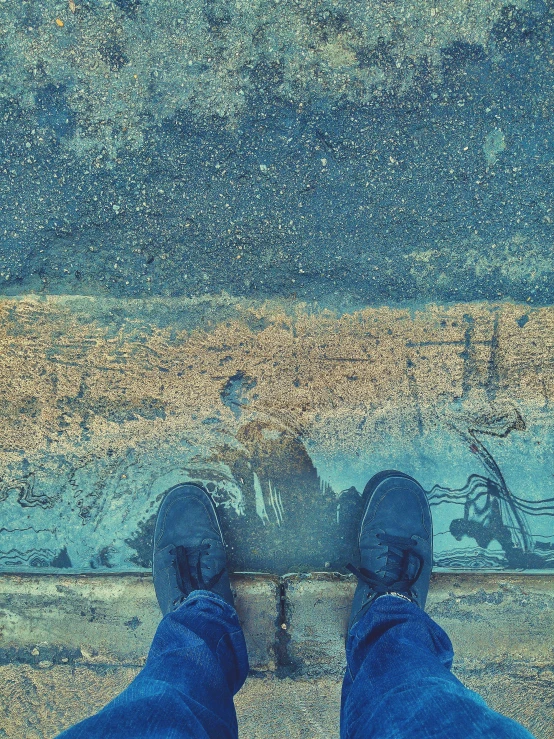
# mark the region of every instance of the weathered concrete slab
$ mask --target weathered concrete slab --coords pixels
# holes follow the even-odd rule
[[[168,486],[188,478],[208,484],[220,510],[233,571],[341,570],[354,553],[362,487],[373,473],[394,466],[416,476],[428,491],[434,517],[436,566],[444,568],[550,568],[554,558],[554,424],[551,408],[554,392],[554,309],[502,304],[460,304],[444,307],[363,309],[346,315],[296,303],[242,301],[225,296],[194,300],[119,301],[89,298],[3,299],[0,303],[0,406],[4,423],[0,443],[0,568],[6,571],[46,569],[125,571],[149,568],[153,525],[160,498]]]
[[[528,727],[536,737],[551,739],[554,725],[554,708],[551,697],[554,686],[554,578],[541,576],[458,575],[434,574],[426,610],[446,630],[452,640],[455,652],[454,673],[470,688],[480,693],[491,706]],[[287,626],[287,664],[284,669],[298,679],[318,682],[341,678],[345,667],[344,644],[352,597],[356,584],[351,577],[318,574],[313,576],[293,575],[285,579]]]
[[[345,668],[345,656],[344,647],[353,596],[356,585],[353,577],[334,574],[313,576],[309,575],[291,575],[285,579],[285,601],[286,605],[289,670],[293,674],[315,677],[330,676],[341,677]]]
[[[157,618],[153,587],[146,577],[0,577],[1,599],[0,612],[0,698],[3,736],[14,739],[45,739],[99,709],[126,686],[141,668]],[[271,616],[275,603],[275,579],[241,578],[234,582],[255,674],[248,681],[236,700],[242,738],[254,739],[278,736],[325,738],[338,736],[343,640],[354,584],[349,578],[325,574],[310,577],[289,576],[283,580],[286,595],[285,626],[279,637]],[[539,739],[551,739],[554,714],[551,698],[554,687],[554,583],[551,577],[498,575],[484,576],[434,575],[427,610],[448,632],[456,649],[455,672],[469,687],[479,692],[495,708],[521,722]],[[255,668],[264,661],[263,673]],[[271,659],[255,657],[265,652]]]
[[[87,667],[69,668],[59,665],[46,669],[33,669],[30,665],[0,665],[0,680],[3,687],[2,726],[4,739],[53,739],[59,732],[99,710],[129,684],[137,673],[137,668],[116,667],[102,671]],[[267,678],[249,678],[235,699],[241,739],[266,739],[271,736],[295,739],[337,739],[339,735],[339,718],[341,682],[333,679],[294,680]],[[549,700],[552,684],[523,674],[509,678],[500,673],[494,679],[470,675],[463,677],[468,687],[480,693],[491,707],[525,725],[537,739],[552,739],[552,708]]]
[[[433,574],[426,611],[449,633],[455,651],[454,672],[467,686],[481,694],[491,706],[528,727],[536,736],[551,739],[554,722],[554,707],[550,698],[554,685],[554,580],[550,577],[502,575],[459,575]],[[355,583],[351,577],[320,574],[316,576],[296,575],[285,579],[286,594],[288,675],[314,680],[340,678],[345,666],[343,646]]]
[[[161,617],[150,576],[119,577],[62,577],[0,576],[0,664],[25,663],[37,668],[49,668],[56,664],[95,667],[118,666],[135,667],[144,665],[152,639]],[[246,637],[251,669],[261,672],[275,669],[275,636],[279,627],[280,591],[278,578],[251,576],[234,576],[232,583],[238,612]]]
[[[137,667],[116,667],[102,671],[83,666],[69,668],[59,665],[46,669],[33,669],[30,665],[0,665],[0,674],[2,706],[0,715],[3,739],[52,739],[61,731],[99,710],[128,685],[138,672]],[[332,680],[306,681],[281,680],[274,677],[249,678],[235,699],[241,739],[267,739],[271,737],[289,737],[293,739],[328,739],[338,737],[340,697],[340,682]]]
[[[554,579],[548,576],[504,575],[459,575],[433,574],[426,611],[447,631],[452,640],[456,656],[456,669],[464,673],[507,671],[513,666],[516,674],[522,669],[532,668],[546,680],[553,678],[554,652]],[[345,665],[343,648],[356,580],[350,576],[318,574],[313,576],[295,575],[285,578],[288,649],[291,671],[311,676],[342,674]]]

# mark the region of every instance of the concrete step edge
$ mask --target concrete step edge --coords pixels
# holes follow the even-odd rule
[[[143,665],[160,616],[150,576],[1,575],[0,580],[0,663],[24,663],[43,668],[58,664],[84,664],[94,667],[110,665]],[[340,675],[344,667],[344,642],[352,598],[356,583],[354,577],[327,573],[314,575],[296,574],[283,577],[260,575],[233,575],[232,580],[238,614],[244,629],[253,671],[300,677]],[[455,646],[458,663],[478,670],[486,664],[499,666],[523,662],[541,669],[554,669],[554,575],[532,576],[507,574],[479,575],[433,575],[426,610],[449,634]]]

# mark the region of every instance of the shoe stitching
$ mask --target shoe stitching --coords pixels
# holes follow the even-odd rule
[[[390,488],[385,492],[382,495],[375,506],[373,506],[373,514],[371,519],[369,519],[369,523],[374,519],[380,505],[388,493],[398,490],[402,490],[404,489],[401,485],[397,485]],[[369,512],[370,506],[373,502],[374,491],[367,503],[363,518],[362,519],[358,541],[361,542],[361,534],[366,522],[367,516]],[[423,526],[427,531],[427,528],[423,519],[425,510],[421,509]],[[418,496],[414,496],[418,502],[419,502]],[[430,534],[432,534],[432,525]]]

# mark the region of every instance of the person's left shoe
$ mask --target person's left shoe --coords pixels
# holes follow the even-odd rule
[[[378,597],[385,595],[393,595],[408,600],[424,609],[428,591],[433,563],[433,535],[431,511],[425,490],[414,478],[392,469],[377,474],[367,483],[363,495],[365,506],[359,532],[360,565],[359,569],[350,564],[346,566],[359,580],[354,596],[349,626],[349,631]]]
[[[173,611],[195,590],[211,591],[223,598],[233,607],[234,603],[227,568],[225,547],[214,504],[208,493],[199,485],[187,483],[178,485],[168,490],[158,512],[154,538],[153,561],[153,579],[158,602],[164,616]]]

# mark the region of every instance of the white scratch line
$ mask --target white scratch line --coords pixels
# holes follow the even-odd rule
[[[253,472],[254,484],[256,512],[262,521],[265,526],[268,521],[269,523],[269,518],[266,510],[263,493],[259,479],[256,473]]]
[[[276,517],[277,523],[280,527],[281,523],[280,513],[278,507],[276,505],[276,498],[273,494],[272,486],[271,485],[271,481],[269,481],[269,499],[272,506],[274,510]]]
[[[281,520],[283,523],[284,519],[284,508],[280,491],[279,492],[276,488],[275,492],[275,496],[278,502],[279,507],[281,516]]]

